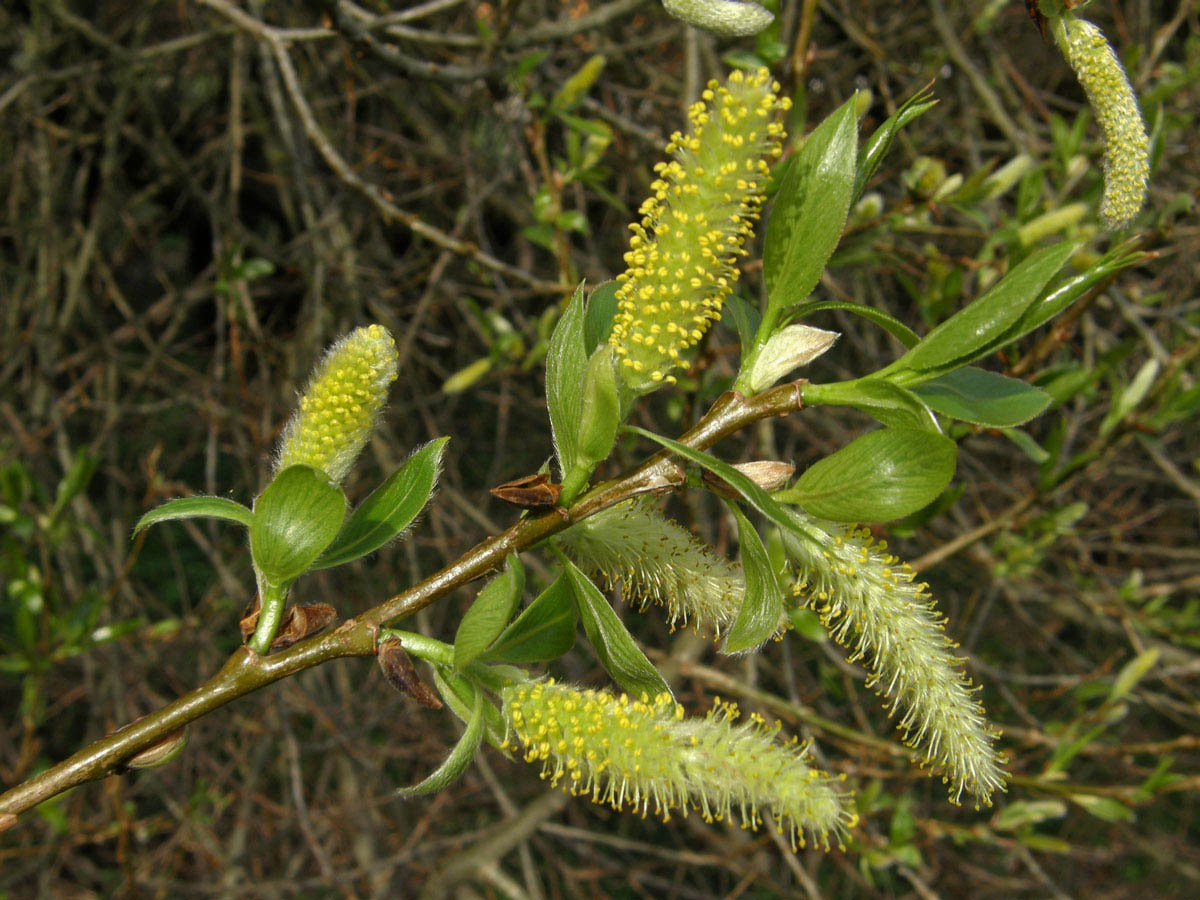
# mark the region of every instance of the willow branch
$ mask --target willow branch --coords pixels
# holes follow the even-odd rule
[[[65,760],[0,795],[0,832],[13,825],[18,815],[71,788],[121,772],[126,761],[174,735],[179,729],[227,704],[275,682],[334,659],[374,656],[378,628],[415,614],[451,591],[501,566],[509,553],[524,551],[573,523],[634,496],[672,491],[683,484],[683,473],[667,451],[658,452],[626,476],[596,485],[568,509],[520,519],[508,529],[481,542],[444,569],[349,620],[330,633],[309,638],[278,654],[262,656],[245,647],[238,649],[215,675],[187,694],[160,709],[91,744]],[[730,391],[720,397],[697,425],[679,439],[694,449],[706,449],[723,438],[762,420],[801,410],[801,380],[776,387],[749,399]]]

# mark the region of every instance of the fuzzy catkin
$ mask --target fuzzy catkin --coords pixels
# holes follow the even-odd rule
[[[552,680],[510,686],[502,692],[504,718],[524,749],[525,761],[541,763],[543,779],[618,810],[628,808],[644,816],[651,811],[668,821],[670,812],[696,810],[709,822],[739,818],[743,827],[756,828],[768,817],[791,838],[793,847],[803,847],[809,837],[827,848],[832,837],[838,844],[857,818],[846,810],[847,793],[836,778],[807,765],[805,745],[775,740],[780,724],[769,725],[757,714],[737,725],[738,707],[718,700],[705,718],[688,718],[668,694],[638,699],[556,683]]]
[[[1137,100],[1124,69],[1105,37],[1095,25],[1069,14],[1054,19],[1053,26],[1055,37],[1084,90],[1104,135],[1104,188],[1100,209],[1101,217],[1110,229],[1127,225],[1140,210],[1145,200],[1149,170],[1149,140]]]
[[[764,156],[779,157],[784,133],[781,123],[773,121],[776,111],[789,109],[790,101],[776,97],[777,86],[763,68],[749,75],[735,70],[724,85],[711,81],[689,112],[690,134],[675,133],[666,149],[673,159],[656,164],[651,196],[640,207],[641,220],[632,224],[626,271],[618,277],[618,309],[609,341],[617,356],[619,377],[633,393],[643,393],[677,379],[673,372],[685,365],[684,354],[701,339],[711,322],[719,318],[722,305],[738,279],[737,258],[746,253],[743,246],[759,213],[769,172]]]
[[[321,471],[336,485],[343,480],[368,439],[376,418],[385,403],[388,389],[397,376],[397,348],[388,330],[378,324],[354,330],[333,344],[315,370],[281,439],[276,464],[278,471],[300,463]]]
[[[664,606],[671,626],[692,624],[698,628],[712,630],[718,637],[735,622],[746,590],[742,567],[717,554],[681,526],[662,515],[647,500],[630,500],[592,515],[561,533],[559,538],[564,548],[588,573],[602,577],[609,587],[620,583],[624,600],[646,607],[651,604]]]
[[[798,571],[795,593],[801,604],[815,610],[833,639],[852,651],[852,661],[864,660],[872,673],[867,683],[888,698],[888,713],[900,716],[897,725],[908,745],[920,751],[949,785],[951,801],[958,803],[964,790],[972,794],[979,803],[989,804],[993,792],[1004,789],[1005,777],[994,744],[997,733],[987,722],[983,708],[955,650],[956,646],[944,633],[944,621],[922,583],[915,582],[913,570],[886,552],[886,543],[875,542],[868,531],[823,525],[795,511],[798,524],[811,540],[784,532],[785,549]]]

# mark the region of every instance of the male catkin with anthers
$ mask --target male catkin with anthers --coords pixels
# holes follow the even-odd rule
[[[276,464],[278,470],[301,463],[322,472],[336,485],[341,482],[365,445],[377,417],[385,402],[388,389],[397,376],[397,348],[388,330],[378,324],[357,329],[336,342],[317,366],[281,439]]]
[[[784,126],[774,120],[777,111],[789,109],[790,101],[776,96],[779,84],[772,82],[766,68],[746,75],[736,70],[724,85],[712,81],[688,113],[692,128],[688,134],[675,133],[666,149],[673,159],[656,164],[657,179],[651,184],[652,194],[640,207],[641,221],[632,224],[626,271],[618,277],[618,310],[609,340],[616,354],[620,378],[636,394],[676,380],[674,372],[685,365],[684,354],[700,341],[738,279],[737,260],[759,214],[770,169],[764,158],[780,156]]]
[[[804,745],[775,740],[780,727],[755,715],[737,725],[737,706],[718,701],[704,718],[688,718],[668,694],[637,700],[605,691],[587,690],[549,680],[511,686],[503,690],[503,716],[523,747],[525,761],[542,763],[542,777],[577,794],[620,810],[627,807],[643,815],[652,812],[668,820],[670,811],[698,810],[707,821],[722,821],[737,817],[745,828],[757,828],[767,817],[800,848],[810,838],[828,848],[831,838],[838,843],[857,818],[846,809],[848,795],[837,778],[808,766]]]

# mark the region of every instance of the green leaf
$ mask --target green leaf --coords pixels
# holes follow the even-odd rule
[[[308,569],[321,553],[337,536],[345,516],[346,499],[341,490],[312,468],[298,464],[280,471],[255,502],[253,517],[250,527],[250,544],[254,565],[269,584],[285,586]]]
[[[230,499],[212,496],[199,496],[171,500],[145,513],[134,526],[133,532],[134,536],[147,527],[164,521],[191,518],[218,518],[236,522],[246,527],[250,526],[253,515],[250,509]]]
[[[583,397],[579,388],[583,380],[588,358],[584,344],[584,322],[583,287],[581,283],[566,306],[551,336],[546,361],[546,394],[552,433],[561,471],[566,472],[572,469],[578,457],[578,428]]]
[[[1115,703],[1125,698],[1136,685],[1153,667],[1158,661],[1160,654],[1159,648],[1152,648],[1143,652],[1122,667],[1111,689],[1106,702]]]
[[[1043,324],[1058,315],[1106,278],[1125,268],[1139,263],[1147,259],[1148,255],[1135,249],[1128,243],[1114,248],[1084,272],[1067,279],[1052,290],[1044,294],[1024,312],[1019,320],[1004,336],[1001,343],[1008,344]]]
[[[811,292],[841,237],[849,209],[855,176],[857,131],[857,95],[852,97],[815,129],[795,156],[782,181],[770,215],[763,254],[763,276],[768,295],[767,319],[771,319],[805,300]]]
[[[854,182],[853,199],[858,199],[877,170],[882,160],[887,153],[900,130],[935,105],[939,101],[931,99],[930,87],[927,85],[905,101],[897,111],[880,125],[864,143],[858,155],[857,169]]]
[[[1032,800],[1007,803],[996,816],[993,824],[997,830],[1012,831],[1033,826],[1045,821],[1061,818],[1067,814],[1068,808],[1065,802],[1058,800]]]
[[[1135,813],[1127,806],[1114,798],[1085,794],[1071,794],[1070,799],[1093,816],[1107,822],[1133,822],[1136,818]]]
[[[907,348],[913,348],[920,340],[919,336],[906,325],[885,311],[867,305],[838,300],[806,302],[795,309],[790,316],[792,322],[816,312],[830,310],[839,310],[846,311],[867,319],[882,328],[894,337]]]
[[[465,724],[469,723],[476,699],[482,699],[484,726],[484,739],[491,745],[508,755],[503,747],[506,727],[500,710],[485,694],[482,688],[472,680],[444,666],[434,665],[432,671],[434,685],[448,708]]]
[[[1118,425],[1141,404],[1157,379],[1162,364],[1156,359],[1149,359],[1143,364],[1130,382],[1115,393],[1111,406],[1100,425],[1100,434],[1106,434]]]
[[[777,494],[780,500],[798,504],[814,516],[840,522],[881,522],[899,518],[923,507],[934,500],[949,483],[954,473],[957,446],[950,438],[928,431],[910,428],[886,428],[863,435],[838,451],[807,468],[793,487]]]
[[[611,333],[613,324],[618,308],[618,303],[615,296],[620,284],[615,279],[602,283],[592,290],[587,299],[584,324],[584,339],[585,353],[590,356],[601,342],[606,341]]]
[[[884,371],[936,372],[958,367],[996,347],[996,341],[1015,324],[1036,300],[1044,287],[1079,245],[1077,241],[1066,241],[1034,253],[1015,267],[980,298],[936,327],[914,348]]]
[[[556,580],[532,602],[500,635],[485,654],[487,659],[515,663],[545,662],[559,658],[571,649],[575,642],[577,617],[570,580],[565,573],[560,573]]]
[[[758,532],[736,505],[730,501],[729,505],[737,521],[741,559],[745,575],[745,595],[737,617],[726,637],[722,650],[728,654],[743,652],[757,647],[778,632],[783,613],[783,595],[776,574]]]
[[[381,548],[410,525],[428,502],[441,467],[441,461],[448,438],[439,438],[419,449],[353,511],[335,540],[314,563],[313,569],[333,567],[360,558]]]
[[[583,397],[578,428],[579,442],[578,452],[580,461],[592,466],[606,459],[612,450],[620,420],[620,411],[613,349],[606,345],[594,351],[588,363],[582,387]]]
[[[87,448],[81,448],[74,454],[70,465],[56,489],[56,498],[50,514],[50,519],[56,519],[65,507],[77,496],[84,491],[94,475],[97,464],[97,460]]]
[[[963,367],[926,382],[914,388],[914,392],[935,411],[959,420],[992,427],[1008,427],[1021,424],[1037,416],[1049,406],[1053,399],[1049,394],[1020,380],[972,367]]]
[[[439,767],[426,778],[416,785],[398,790],[397,795],[403,798],[408,798],[437,792],[457,780],[463,773],[474,759],[482,741],[484,730],[483,697],[481,692],[477,692],[467,726],[462,736],[451,752]]]
[[[524,568],[518,556],[514,553],[509,555],[506,569],[483,588],[463,617],[456,632],[454,644],[454,664],[457,669],[462,670],[485,651],[500,636],[514,613],[524,589],[525,579]]]
[[[864,378],[858,380],[828,384],[809,384],[802,389],[802,396],[805,402],[811,405],[840,405],[857,409],[871,416],[886,426],[914,428],[940,433],[936,418],[923,400],[911,391],[893,383],[876,378]]]
[[[737,294],[733,294],[725,299],[725,314],[722,318],[722,322],[732,323],[740,341],[742,358],[748,357],[754,345],[755,339],[762,318],[758,311]]]
[[[671,694],[669,686],[640,649],[605,597],[586,575],[567,558],[559,554],[571,585],[578,613],[589,641],[607,672],[623,688],[635,698],[653,698],[664,692]]]

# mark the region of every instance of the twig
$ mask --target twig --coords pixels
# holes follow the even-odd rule
[[[447,567],[350,620],[331,633],[311,638],[279,653],[263,657],[244,647],[238,649],[217,674],[189,693],[132,724],[89,745],[62,762],[0,795],[0,832],[14,824],[17,815],[66,790],[117,773],[126,760],[161,741],[179,729],[238,698],[304,670],[338,658],[372,656],[379,627],[414,614],[453,590],[500,566],[510,553],[524,551],[573,523],[631,497],[651,491],[670,489],[679,483],[678,468],[667,451],[659,451],[627,476],[597,485],[566,511],[556,510],[535,518],[521,519],[503,533],[484,540]],[[800,382],[793,381],[748,399],[731,391],[721,396],[697,425],[679,439],[689,446],[703,450],[717,441],[763,419],[786,415],[801,409]]]

